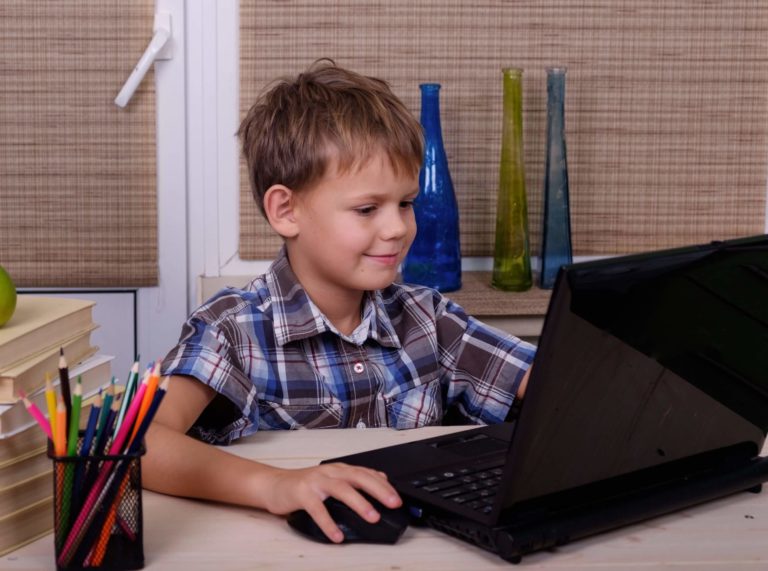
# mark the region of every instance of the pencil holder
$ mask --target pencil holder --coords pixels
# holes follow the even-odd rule
[[[77,456],[55,456],[52,446],[48,447],[48,455],[53,461],[54,505],[54,533],[56,564],[58,571],[70,571],[90,569],[119,570],[141,569],[144,564],[141,468],[141,457],[145,451],[143,446],[137,452],[123,455],[79,455],[83,437],[81,432]]]

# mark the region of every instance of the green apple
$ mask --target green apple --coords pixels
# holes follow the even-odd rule
[[[16,308],[17,296],[15,286],[9,274],[0,265],[0,327],[10,320]]]

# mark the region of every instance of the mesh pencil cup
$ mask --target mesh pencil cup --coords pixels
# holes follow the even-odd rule
[[[53,461],[54,505],[54,535],[56,563],[58,571],[77,571],[86,569],[121,570],[141,569],[144,565],[141,467],[140,460],[145,451],[143,446],[135,453],[117,455],[55,456],[52,445],[49,444],[48,455]],[[81,432],[77,450],[83,445]]]

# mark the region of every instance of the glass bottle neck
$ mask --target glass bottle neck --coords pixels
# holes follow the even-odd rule
[[[507,160],[521,161],[522,157],[517,154],[522,152],[523,123],[522,110],[522,72],[517,69],[503,69],[503,100],[502,123],[502,161]]]
[[[564,104],[565,84],[565,70],[561,68],[547,69],[547,86],[548,102],[551,108],[562,108]]]
[[[424,129],[426,137],[436,143],[442,145],[442,137],[440,115],[439,92],[440,88],[439,84],[430,83],[420,85],[421,93],[421,112],[420,121]]]

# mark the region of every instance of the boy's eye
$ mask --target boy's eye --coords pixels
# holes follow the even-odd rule
[[[412,199],[411,201],[404,201],[400,202],[400,208],[403,209],[408,209],[413,208],[414,201],[413,203]]]
[[[372,214],[375,210],[376,206],[363,206],[365,207],[356,208],[355,211],[359,214],[364,216]]]

